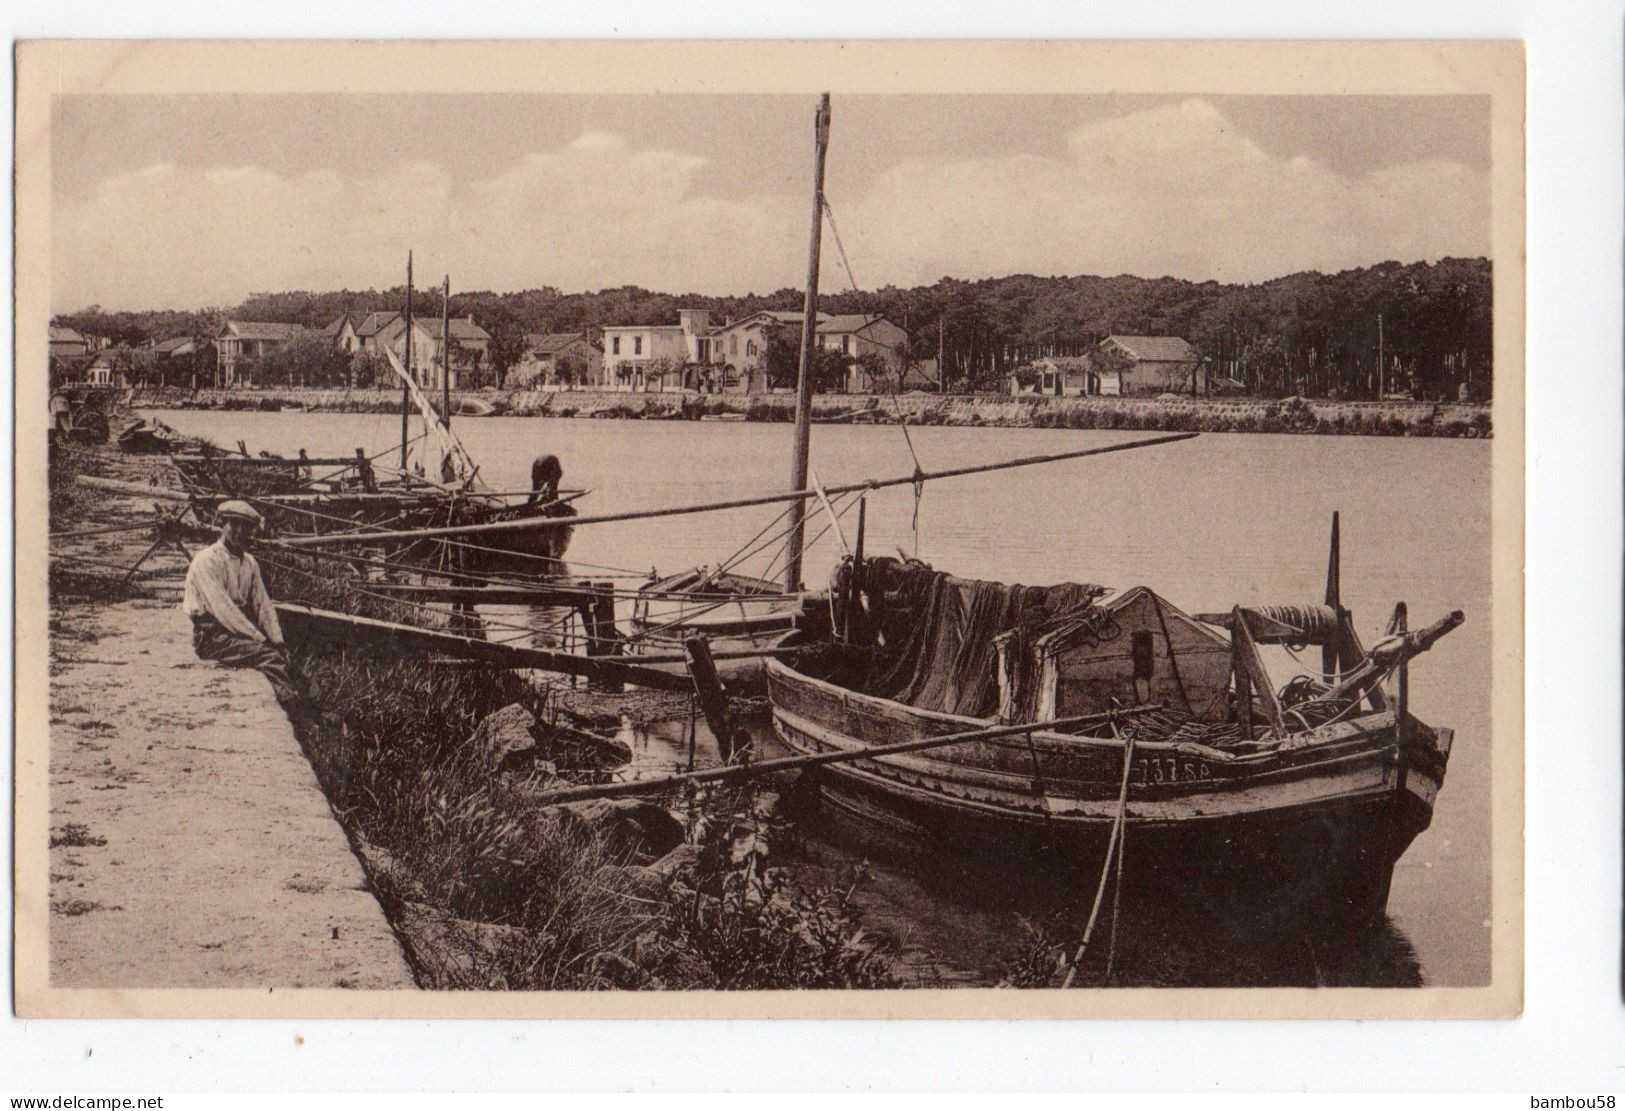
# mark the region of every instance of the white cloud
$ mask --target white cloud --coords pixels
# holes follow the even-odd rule
[[[867,194],[849,203],[847,240],[862,280],[914,284],[947,275],[972,278],[1016,272],[1160,275],[1251,282],[1303,269],[1340,269],[1394,258],[1402,261],[1489,253],[1488,183],[1484,174],[1452,162],[1417,163],[1350,177],[1304,157],[1274,157],[1241,134],[1210,103],[1194,99],[1079,127],[1055,155],[907,162],[891,168]]]
[[[799,192],[712,197],[699,185],[712,169],[704,157],[677,150],[638,149],[618,135],[590,131],[559,147],[531,153],[500,174],[467,182],[426,158],[361,170],[322,170],[288,178],[251,165],[197,170],[163,163],[107,180],[88,198],[59,204],[53,224],[57,308],[227,304],[253,290],[380,286],[398,281],[407,248],[416,249],[425,285],[448,269],[459,288],[596,288],[633,283],[675,292],[761,292],[801,282],[807,198]],[[856,275],[865,286],[1011,273],[1129,273],[1256,281],[1299,270],[1488,252],[1488,186],[1483,173],[1449,161],[1421,162],[1349,177],[1303,157],[1273,156],[1242,135],[1210,103],[1193,99],[1078,127],[1053,153],[911,159],[884,169],[859,196],[830,195]],[[825,257],[824,288],[846,285],[832,251]]]

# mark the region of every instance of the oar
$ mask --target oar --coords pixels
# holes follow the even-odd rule
[[[649,793],[688,783],[741,779],[788,770],[915,752],[961,743],[1030,733],[1038,731],[1106,724],[1164,708],[1161,701],[1131,708],[1031,723],[992,727],[852,750],[842,750],[773,759],[750,764],[726,765],[695,772],[619,783],[582,786],[543,793],[533,800],[544,805]]]
[[[288,541],[291,546],[316,547],[375,542],[381,539],[426,539],[438,537],[551,528],[575,528],[583,525],[709,512],[818,497],[816,489],[803,490],[676,507],[574,517],[533,518],[511,521],[401,531],[394,533],[343,533],[306,537]],[[824,493],[831,495],[903,485],[1099,455],[1173,443],[1194,438],[1199,433],[1190,432],[1041,456],[1031,456],[990,464],[977,465],[828,487]]]

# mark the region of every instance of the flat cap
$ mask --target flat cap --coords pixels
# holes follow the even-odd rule
[[[250,505],[243,500],[227,500],[217,508],[216,515],[220,518],[232,518],[246,520],[258,525],[263,525],[263,517]]]

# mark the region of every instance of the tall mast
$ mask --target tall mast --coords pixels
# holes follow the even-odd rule
[[[450,372],[449,293],[449,274],[444,278],[443,297],[441,371],[443,401],[442,418],[443,422],[448,429],[451,415],[449,376]]]
[[[792,490],[805,490],[809,468],[810,413],[813,389],[812,365],[815,338],[822,221],[825,159],[829,138],[830,116],[829,93],[823,93],[815,117],[815,171],[808,268],[798,374]],[[786,588],[792,592],[801,589],[804,529],[806,501],[798,500],[791,505],[791,528],[787,543]]]
[[[413,288],[413,264],[412,253],[409,249],[405,309],[405,369],[408,376],[412,375],[412,310]],[[404,475],[407,468],[407,461],[409,426],[409,414],[411,406],[410,390],[407,383],[403,381],[402,392],[400,459],[400,468]]]

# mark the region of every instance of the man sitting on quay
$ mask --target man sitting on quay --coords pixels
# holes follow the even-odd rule
[[[300,691],[285,645],[277,615],[263,582],[258,565],[248,549],[263,518],[246,502],[229,499],[216,510],[221,529],[220,539],[194,556],[186,576],[182,606],[193,624],[193,644],[197,657],[231,667],[254,667],[266,674],[280,703],[289,710],[301,703]]]

